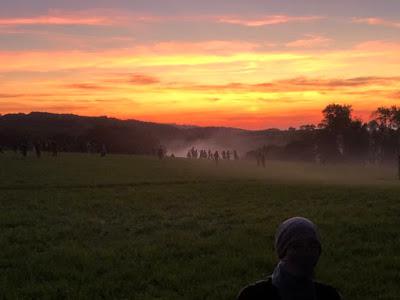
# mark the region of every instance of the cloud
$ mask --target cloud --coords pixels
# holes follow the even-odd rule
[[[0,113],[3,114],[20,112],[21,113],[29,113],[33,111],[42,111],[59,113],[64,112],[78,112],[76,113],[82,112],[82,109],[86,110],[90,107],[86,105],[74,104],[44,104],[39,102],[34,102],[26,103],[26,101],[0,101],[0,106],[1,108]]]
[[[373,52],[387,52],[400,51],[400,43],[396,42],[387,41],[381,40],[373,40],[369,41],[365,41],[356,45],[354,49],[358,51]]]
[[[109,25],[113,23],[112,19],[106,17],[96,16],[85,16],[79,15],[73,16],[49,15],[47,16],[39,16],[27,18],[0,18],[0,26],[12,26],[35,25],[83,25],[100,26]]]
[[[311,48],[324,47],[328,47],[333,41],[332,39],[322,36],[308,34],[310,35],[305,35],[305,38],[293,41],[286,44],[287,47],[296,48]]]
[[[382,26],[398,28],[400,29],[400,21],[396,21],[390,20],[374,17],[369,17],[371,18],[353,18],[352,21],[354,23],[362,24],[366,24],[374,26]]]
[[[3,98],[30,98],[35,97],[39,98],[44,97],[49,97],[54,96],[53,94],[49,93],[0,93],[0,99]]]
[[[40,107],[39,109],[42,110],[44,109],[45,111],[56,112],[60,113],[61,112],[68,112],[66,113],[73,112],[78,112],[78,113],[83,110],[86,110],[92,108],[88,105],[76,104],[56,104],[54,105],[48,105],[44,107]]]
[[[152,75],[137,73],[132,74],[128,73],[114,73],[116,74],[111,74],[108,78],[102,79],[102,82],[106,83],[119,84],[126,85],[126,84],[135,86],[138,85],[142,85],[144,86],[157,84],[161,82],[160,78],[157,77]]]
[[[327,90],[347,88],[364,87],[366,86],[377,85],[383,86],[395,84],[400,82],[400,77],[359,77],[344,79],[315,79],[303,77],[298,77],[300,78],[295,78],[286,80],[276,81],[272,83],[272,86],[278,87],[289,88],[295,88],[305,89],[310,88],[318,90]]]
[[[212,92],[239,93],[257,92],[270,93],[286,93],[295,92],[316,91],[321,92],[348,89],[363,88],[371,86],[379,86],[386,87],[397,86],[400,82],[400,76],[398,77],[359,77],[344,79],[337,79],[333,78],[329,79],[323,79],[300,77],[261,83],[252,84],[240,83],[231,83],[220,85],[187,85],[186,87],[182,86],[179,88],[197,91]]]
[[[228,64],[240,62],[283,62],[303,60],[309,57],[309,55],[301,54],[270,52],[257,52],[245,51],[231,52],[236,49],[226,49],[221,46],[218,51],[211,51],[207,42],[202,43],[175,43],[172,50],[169,46],[161,45],[148,45],[135,47],[126,49],[94,51],[0,51],[0,72],[4,72],[21,70],[25,72],[30,71],[39,71],[43,72],[56,70],[89,69],[119,69],[123,68],[127,69],[151,67],[193,66],[219,64]],[[180,49],[178,45],[182,46]]]
[[[156,77],[147,75],[139,74],[135,74],[129,79],[129,83],[135,85],[150,85],[159,83],[161,81]]]
[[[251,27],[255,27],[276,25],[290,23],[295,23],[311,22],[323,19],[325,17],[319,16],[299,16],[277,15],[270,15],[272,16],[267,16],[259,18],[244,18],[233,16],[224,16],[217,18],[217,22],[244,26]]]
[[[11,93],[0,93],[0,99],[3,98],[19,98],[24,96],[23,94]]]
[[[395,98],[400,100],[400,90],[398,90],[394,92],[391,94],[391,97]]]
[[[349,95],[362,92],[365,95],[372,95],[376,91],[380,91],[386,95],[389,92],[398,91],[398,86],[400,83],[400,76],[394,77],[380,77],[376,76],[364,77],[342,78],[321,78],[299,77],[256,83],[233,82],[224,84],[200,84],[184,82],[163,82],[157,77],[149,75],[139,74],[135,74],[126,79],[126,75],[121,75],[121,78],[103,80],[100,82],[114,83],[114,85],[105,86],[83,83],[63,85],[67,88],[96,91],[109,90],[129,90],[129,85],[138,86],[149,86],[157,84],[159,89],[165,92],[184,94],[188,93],[196,95],[207,94],[250,94],[255,93],[278,94],[294,93],[315,92],[326,94],[337,92],[344,93]],[[216,95],[206,99],[210,101],[219,101],[224,99]],[[154,91],[154,88],[149,87],[148,92]]]
[[[64,87],[72,89],[85,90],[108,90],[109,88],[110,87],[102,86],[98,85],[89,83],[72,83],[74,84],[69,84],[63,85]]]
[[[117,77],[113,77],[104,79],[98,79],[99,84],[93,83],[85,83],[87,82],[65,84],[60,87],[75,90],[98,91],[102,91],[115,90],[122,87],[127,87],[127,85],[142,86],[146,86],[156,84],[161,82],[158,77],[142,74],[137,73],[132,75],[125,74],[121,74]]]
[[[270,15],[254,18],[245,18],[235,15],[160,15],[134,12],[136,13],[118,10],[92,9],[94,10],[76,11],[69,11],[51,10],[48,15],[43,15],[24,17],[16,17],[0,18],[0,26],[24,26],[28,25],[32,26],[39,25],[79,25],[96,26],[123,25],[161,23],[180,22],[198,22],[230,24],[251,27],[267,26],[291,23],[304,23],[317,21],[326,18],[322,16],[300,16],[278,15]]]
[[[177,41],[161,42],[138,46],[135,47],[135,52],[144,53],[159,53],[166,54],[189,53],[208,53],[217,54],[226,53],[249,52],[254,51],[260,49],[264,47],[269,47],[272,45],[268,43],[257,43],[244,41],[232,40],[206,40],[204,41],[188,41],[190,42]]]
[[[159,84],[162,89],[166,91],[186,91],[212,93],[247,93],[251,92],[272,93],[283,93],[311,91],[318,91],[322,92],[329,91],[349,89],[353,89],[376,86],[382,87],[395,85],[400,83],[400,77],[359,77],[343,79],[330,78],[326,79],[299,77],[252,84],[247,83],[235,82],[217,85],[217,84],[204,85],[200,84],[162,82],[158,77],[141,74],[133,74],[128,80],[124,79],[110,79],[104,81],[109,83],[112,82],[117,85],[111,86],[103,86],[94,84],[78,83],[63,85],[67,88],[89,90],[106,90],[126,87],[126,83],[133,85],[139,85],[143,86]],[[207,98],[215,101],[221,98]]]
[[[400,97],[400,92],[395,88],[393,89],[377,89],[353,90],[349,90],[344,94],[348,95],[360,97],[371,97],[372,95],[375,97],[379,97],[379,99],[399,99]]]

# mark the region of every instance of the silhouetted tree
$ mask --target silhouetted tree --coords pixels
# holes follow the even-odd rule
[[[390,108],[383,107],[379,107],[373,114],[375,116],[375,120],[381,129],[382,128],[390,128],[392,116],[392,113]]]
[[[379,107],[373,114],[375,121],[378,126],[374,133],[374,137],[380,154],[380,161],[390,161],[394,159],[400,152],[400,109],[396,105],[391,107]]]
[[[351,105],[330,104],[322,111],[323,115],[323,119],[322,122],[323,128],[335,134],[343,134],[345,130],[346,130],[350,127],[352,120],[352,109]]]

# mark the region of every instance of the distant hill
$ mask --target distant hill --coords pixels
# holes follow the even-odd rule
[[[36,142],[45,143],[50,140],[56,142],[62,151],[86,152],[88,143],[98,150],[104,143],[110,152],[117,153],[150,154],[161,145],[165,146],[168,152],[183,156],[192,145],[199,149],[235,149],[243,153],[264,145],[272,144],[279,145],[287,143],[290,138],[290,132],[273,129],[258,131],[253,131],[234,128],[220,127],[202,127],[186,125],[163,124],[133,120],[121,120],[104,116],[98,117],[91,117],[68,114],[56,114],[41,112],[34,112],[27,114],[9,114],[0,116],[0,145],[11,148],[25,141],[31,145]]]

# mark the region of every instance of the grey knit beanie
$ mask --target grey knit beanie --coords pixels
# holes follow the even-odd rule
[[[295,217],[287,220],[280,224],[277,230],[275,238],[275,249],[279,258],[281,259],[285,257],[287,250],[291,243],[298,240],[309,239],[313,239],[321,245],[319,234],[318,234],[316,225],[308,219],[301,217]]]

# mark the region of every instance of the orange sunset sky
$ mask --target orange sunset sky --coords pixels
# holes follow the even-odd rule
[[[214,0],[102,1],[53,0],[21,1],[0,0],[0,113],[42,111],[95,116],[102,115],[126,119],[130,118],[167,123],[237,127],[251,129],[282,128],[320,122],[322,108],[333,102],[353,105],[355,115],[367,121],[376,107],[400,104],[400,0],[341,0],[337,1],[309,0],[288,1],[266,0],[260,1]]]

